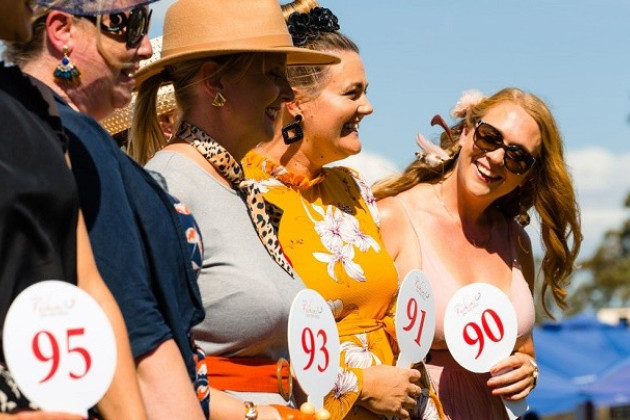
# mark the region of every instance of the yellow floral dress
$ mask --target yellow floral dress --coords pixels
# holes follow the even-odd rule
[[[325,399],[325,405],[334,419],[349,418],[380,418],[370,412],[354,404],[360,394],[363,380],[362,368],[380,364],[394,365],[395,352],[392,348],[395,331],[391,310],[397,290],[397,272],[392,259],[386,251],[381,239],[375,201],[367,184],[349,169],[340,167],[326,168],[314,180],[290,173],[283,167],[254,152],[250,152],[242,161],[246,178],[258,183],[267,201],[283,211],[279,227],[279,239],[285,253],[306,286],[319,292],[327,301],[336,319],[340,337],[340,365],[335,386]]]

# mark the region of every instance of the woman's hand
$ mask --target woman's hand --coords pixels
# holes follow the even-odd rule
[[[0,420],[82,420],[84,417],[80,415],[63,413],[56,412],[34,411],[23,411],[13,414],[0,414]]]
[[[487,381],[487,385],[493,388],[492,394],[501,396],[507,400],[519,400],[524,398],[535,388],[538,375],[538,368],[533,357],[525,353],[517,351],[508,358],[496,364],[490,369],[490,373],[495,375]]]
[[[414,369],[407,369],[384,365],[376,365],[363,370],[363,386],[359,400],[356,402],[363,407],[375,413],[388,416],[396,416],[402,419],[408,419],[416,404],[416,399],[421,393],[421,388],[419,384],[421,377],[420,372]]]
[[[257,408],[258,415],[257,420],[282,420],[282,416],[280,415],[279,410],[275,407],[271,405],[258,405]]]

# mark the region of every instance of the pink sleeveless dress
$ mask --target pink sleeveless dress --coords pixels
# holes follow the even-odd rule
[[[441,262],[428,241],[422,241],[415,226],[414,227],[422,257],[422,271],[430,282],[434,296],[436,309],[436,327],[434,340],[426,365],[433,386],[443,406],[446,418],[454,420],[469,420],[478,419],[491,420],[508,418],[501,397],[491,395],[491,388],[485,385],[491,374],[470,372],[459,365],[452,357],[446,346],[444,331],[444,314],[449,300],[461,286]],[[511,286],[508,296],[514,307],[517,317],[517,345],[532,332],[535,320],[535,309],[532,295],[516,258],[517,254],[514,245],[510,245],[511,250],[512,270]],[[511,236],[517,227],[515,222],[509,228],[510,236],[505,244],[513,244]]]

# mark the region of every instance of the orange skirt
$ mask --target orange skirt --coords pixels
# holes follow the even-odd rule
[[[220,390],[228,390],[240,392],[251,392],[278,393],[287,401],[291,400],[292,390],[292,378],[290,373],[289,362],[283,358],[276,361],[262,358],[230,358],[214,356],[206,356],[205,361],[207,368],[209,382],[210,386]]]

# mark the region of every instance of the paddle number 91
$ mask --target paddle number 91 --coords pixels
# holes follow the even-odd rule
[[[418,311],[418,304],[416,298],[412,298],[408,300],[406,311],[407,317],[409,321],[409,324],[403,327],[403,331],[408,331],[412,330],[417,322],[417,333],[416,337],[413,341],[420,347],[420,340],[422,336],[426,314],[425,310]]]

